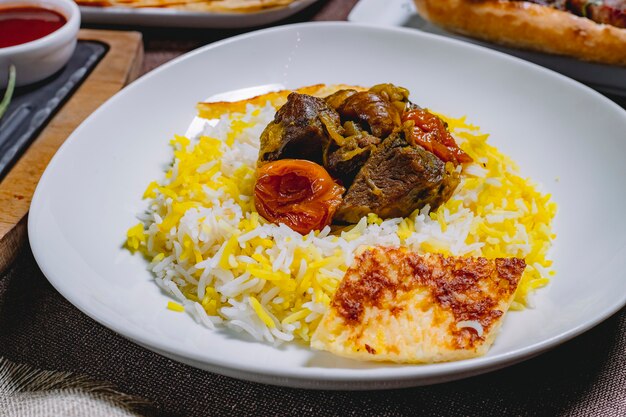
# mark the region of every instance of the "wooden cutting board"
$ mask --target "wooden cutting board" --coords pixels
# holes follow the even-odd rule
[[[141,34],[137,32],[90,30],[83,29],[79,33],[79,39],[97,41],[108,44],[109,50],[88,77],[48,124],[0,183],[0,273],[7,268],[13,260],[26,239],[26,221],[31,200],[37,184],[47,165],[59,147],[80,123],[103,103],[126,85],[138,77],[143,58],[143,47]]]

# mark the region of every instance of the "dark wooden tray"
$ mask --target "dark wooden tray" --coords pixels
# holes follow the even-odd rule
[[[32,143],[0,181],[0,272],[11,263],[26,237],[26,219],[31,200],[37,184],[47,165],[59,147],[76,127],[105,101],[138,76],[143,58],[143,48],[141,34],[136,32],[130,32],[95,30],[80,30],[79,40],[99,42],[106,45],[108,50],[86,78],[48,122],[45,127],[37,129],[39,133]]]

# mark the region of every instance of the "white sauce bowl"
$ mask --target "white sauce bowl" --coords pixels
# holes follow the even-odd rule
[[[20,7],[39,7],[55,11],[63,15],[67,21],[61,28],[41,38],[26,43],[8,47],[0,48],[0,89],[6,89],[9,67],[12,63],[16,68],[16,85],[20,86],[30,84],[41,80],[53,74],[66,64],[75,50],[80,22],[80,11],[76,4],[71,0],[0,0],[0,9]]]

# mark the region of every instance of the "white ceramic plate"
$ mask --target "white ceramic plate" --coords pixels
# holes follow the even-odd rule
[[[494,49],[538,64],[556,71],[587,84],[600,91],[611,94],[626,97],[626,67],[599,64],[582,61],[572,58],[505,47],[459,35],[449,32],[423,19],[417,12],[413,0],[388,0],[383,4],[378,0],[360,0],[350,13],[348,20],[357,23],[366,23],[380,25],[409,27],[423,31],[457,39]]]
[[[80,6],[81,14],[83,22],[88,23],[169,27],[192,28],[245,28],[266,25],[286,18],[302,10],[318,0],[296,0],[286,7],[272,9],[251,13],[220,13],[187,11],[162,8],[137,8]]]
[[[82,311],[109,328],[150,349],[199,368],[254,381],[298,387],[341,389],[387,388],[434,383],[489,371],[526,359],[579,334],[612,314],[626,303],[626,223],[622,214],[626,196],[621,187],[626,171],[622,156],[626,154],[626,112],[586,86],[543,68],[491,50],[409,29],[373,27],[347,23],[319,23],[285,26],[243,35],[199,49],[139,79],[98,109],[69,138],[50,163],[39,184],[32,203],[28,227],[32,250],[43,272],[58,291]],[[410,88],[413,101],[452,116],[468,115],[469,120],[492,134],[490,141],[518,161],[524,174],[542,182],[560,207],[554,228],[558,235],[553,252],[557,274],[550,285],[536,293],[535,309],[509,313],[497,341],[486,357],[458,362],[416,366],[398,366],[354,362],[292,344],[279,348],[241,338],[228,331],[212,332],[195,323],[190,316],[165,309],[168,298],[157,287],[142,258],[130,255],[122,246],[127,228],[137,223],[135,216],[143,207],[141,196],[150,180],[160,177],[171,158],[170,137],[185,132],[194,116],[195,104],[208,96],[237,89],[274,84],[297,87],[321,82],[369,85],[388,81]]]

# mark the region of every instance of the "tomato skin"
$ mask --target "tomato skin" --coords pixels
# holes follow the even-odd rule
[[[265,164],[258,169],[255,187],[255,206],[260,215],[272,223],[284,223],[292,229],[302,234],[306,234],[313,230],[319,230],[331,223],[333,215],[342,201],[342,195],[345,191],[344,187],[337,184],[323,167],[311,161],[292,159],[284,159]]]
[[[473,161],[473,159],[460,148],[446,128],[443,121],[437,116],[423,109],[413,109],[403,114],[402,122],[410,121],[414,122],[414,126],[410,132],[410,136],[413,141],[435,155],[444,162],[451,162],[455,165]]]

